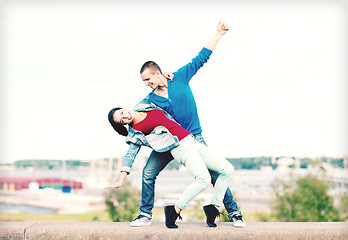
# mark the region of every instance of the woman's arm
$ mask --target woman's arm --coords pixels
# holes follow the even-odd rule
[[[129,174],[133,164],[136,156],[140,149],[140,146],[134,144],[130,142],[129,145],[129,149],[123,160],[122,166],[121,169],[121,173],[119,179],[116,183],[114,183],[109,186],[105,187],[105,189],[112,188],[119,188],[124,182],[127,175]]]
[[[121,172],[123,171],[128,173],[128,175],[131,171],[132,166],[137,155],[141,147],[141,146],[135,144],[131,142],[126,142],[129,144],[129,148],[124,158],[123,159],[121,170]]]
[[[118,180],[116,183],[114,183],[107,187],[104,188],[106,189],[113,188],[117,188],[121,187],[125,180],[128,174],[127,172],[123,171],[122,171]]]
[[[227,32],[229,28],[228,27],[225,23],[221,23],[221,20],[218,25],[218,29],[217,31],[211,39],[206,45],[205,48],[209,49],[209,50],[213,51],[214,49],[221,37],[223,35]]]

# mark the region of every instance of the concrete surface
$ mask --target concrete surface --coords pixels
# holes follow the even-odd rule
[[[178,221],[179,229],[167,229],[163,223],[154,223],[150,226],[142,227],[129,227],[129,223],[101,223],[97,222],[91,223],[79,223],[73,222],[69,223],[41,222],[0,222],[0,239],[9,239],[13,240],[20,239],[30,240],[34,239],[37,240],[62,239],[66,240],[75,239],[115,239],[120,240],[127,239],[148,240],[152,239],[159,240],[165,239],[178,240],[198,240],[202,239],[211,240],[236,239],[240,240],[247,239],[270,240],[277,239],[281,240],[288,239],[294,240],[321,239],[329,240],[348,239],[348,222],[328,223],[324,222],[296,223],[275,222],[263,223],[247,223],[247,228],[234,228],[230,222],[219,222],[217,228],[208,228],[205,223],[201,222],[192,223]]]

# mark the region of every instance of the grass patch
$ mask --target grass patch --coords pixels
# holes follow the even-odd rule
[[[18,213],[6,213],[0,212],[0,221],[15,222],[41,221],[44,222],[112,222],[107,211],[105,210],[99,210],[97,211],[93,211],[85,213],[75,214],[66,214],[54,213],[36,214],[20,212]]]
[[[98,210],[85,213],[77,214],[67,214],[53,213],[37,214],[18,212],[20,213],[6,213],[0,212],[0,222],[37,222],[35,221],[43,222],[112,222],[107,211],[105,210]],[[276,221],[270,215],[269,213],[259,212],[242,212],[243,216],[246,222],[269,222]],[[185,217],[185,221],[191,221],[196,222],[205,221],[205,217],[203,209],[187,208],[182,213]],[[164,212],[163,208],[154,208],[153,211],[154,221],[158,221],[158,219],[164,219]],[[225,216],[221,216],[219,221],[229,221],[227,217],[227,213],[224,211]]]

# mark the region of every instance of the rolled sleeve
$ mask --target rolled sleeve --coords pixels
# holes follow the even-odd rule
[[[121,168],[121,172],[127,172],[127,174],[131,174],[130,173],[131,168],[127,166],[122,166]]]

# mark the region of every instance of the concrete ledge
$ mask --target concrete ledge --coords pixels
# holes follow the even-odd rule
[[[348,222],[327,222],[293,223],[276,222],[262,223],[247,223],[247,228],[234,228],[230,222],[219,222],[217,228],[208,228],[205,223],[201,222],[192,223],[178,221],[179,229],[167,229],[163,223],[154,223],[150,226],[142,227],[129,227],[129,223],[121,222],[123,223],[74,223],[32,222],[0,222],[0,239],[9,239],[14,240],[19,239],[34,240],[62,239],[66,240],[75,239],[101,239],[115,239],[119,240],[128,239],[146,240],[153,239],[159,239],[185,240],[192,239],[197,240],[204,239],[208,240],[227,239],[256,239],[261,240],[265,239],[270,240],[277,239],[281,240],[288,239],[299,239],[303,240],[310,239],[326,239],[348,239]]]

